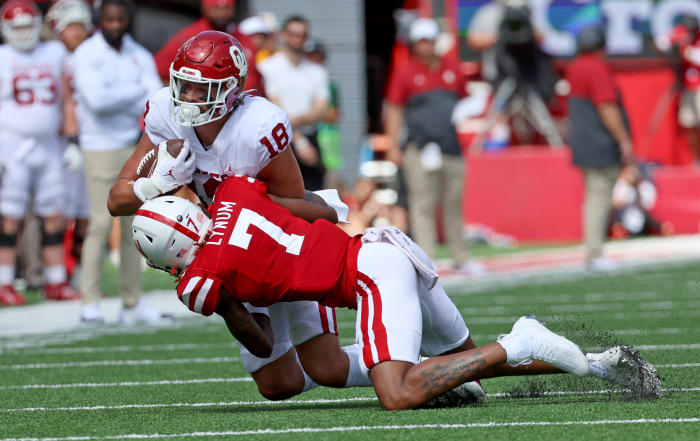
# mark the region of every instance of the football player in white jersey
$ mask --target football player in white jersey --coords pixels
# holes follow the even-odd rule
[[[10,0],[0,8],[0,26],[5,43],[0,48],[0,121],[0,159],[3,169],[0,185],[0,287],[0,304],[19,304],[25,301],[13,288],[17,239],[28,201],[33,200],[35,214],[42,219],[42,235],[41,240],[45,282],[44,291],[46,297],[55,300],[77,299],[81,295],[67,284],[62,247],[65,224],[62,216],[65,200],[65,191],[62,141],[59,135],[61,120],[61,74],[65,50],[60,42],[38,42],[42,21],[40,11],[31,0]]]
[[[46,19],[57,37],[64,45],[68,52],[64,60],[62,79],[63,120],[62,127],[62,134],[65,142],[64,161],[66,168],[66,178],[67,197],[65,215],[67,222],[72,223],[72,243],[71,254],[75,262],[74,275],[77,271],[80,263],[82,246],[87,230],[90,214],[88,197],[83,166],[82,152],[79,147],[78,132],[78,123],[76,113],[76,102],[74,96],[72,55],[79,45],[90,36],[93,27],[90,6],[83,0],[59,0],[52,4],[46,15]]]
[[[292,133],[288,117],[282,109],[265,99],[244,93],[248,66],[240,43],[228,34],[215,31],[205,31],[188,40],[180,49],[170,68],[170,86],[160,90],[147,103],[145,115],[146,129],[134,153],[124,166],[109,196],[108,207],[112,215],[133,215],[143,202],[188,184],[204,204],[210,204],[216,189],[223,180],[234,174],[246,174],[264,181],[271,193],[281,197],[304,199],[306,195],[299,167],[290,148]],[[267,308],[249,308],[269,321],[274,331],[275,347],[270,358],[257,358],[241,346],[241,357],[245,368],[254,378],[261,394],[270,399],[286,399],[319,384],[333,387],[370,386],[369,378],[360,370],[357,345],[341,348],[338,343],[334,309],[322,306],[315,302],[296,302]],[[150,178],[139,178],[136,172],[140,160],[157,145],[159,150],[157,166]],[[168,156],[164,140],[183,139],[187,142],[176,159]],[[327,217],[335,223],[336,213],[328,207]]]

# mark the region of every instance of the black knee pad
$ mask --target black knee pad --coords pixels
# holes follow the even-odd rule
[[[41,242],[41,246],[51,246],[62,245],[64,240],[64,236],[65,230],[61,230],[52,233],[48,233],[42,228]]]
[[[16,248],[18,241],[18,233],[10,234],[5,234],[0,226],[0,247],[11,248]]]

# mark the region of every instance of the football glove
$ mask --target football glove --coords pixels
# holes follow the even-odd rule
[[[173,158],[167,151],[167,140],[158,145],[158,153],[156,166],[150,178],[143,177],[134,182],[133,186],[134,192],[139,199],[143,201],[149,200],[179,188],[191,182],[195,167],[195,158],[194,154],[190,154],[190,149],[187,141],[176,158]]]
[[[83,165],[83,155],[81,150],[77,143],[71,140],[70,140],[66,147],[63,156],[63,160],[67,167],[69,171],[74,172],[80,169]]]

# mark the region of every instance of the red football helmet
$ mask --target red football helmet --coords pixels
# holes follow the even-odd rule
[[[33,1],[27,0],[10,0],[4,4],[0,10],[1,23],[0,28],[4,40],[9,44],[18,50],[27,51],[31,50],[38,44],[42,23],[41,12]]]
[[[177,122],[186,127],[199,126],[220,119],[233,109],[237,100],[242,94],[245,87],[248,70],[247,62],[242,45],[229,34],[216,31],[203,31],[190,39],[180,48],[170,68],[170,80],[171,98],[174,104],[173,115]],[[208,85],[207,100],[198,102],[187,102],[182,100],[180,94],[184,82]]]

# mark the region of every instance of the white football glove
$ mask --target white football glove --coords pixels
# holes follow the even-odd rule
[[[63,156],[63,160],[67,167],[69,171],[74,172],[80,169],[83,165],[83,155],[81,150],[77,144],[73,142],[69,142],[66,147]]]
[[[156,166],[150,178],[139,178],[133,185],[134,192],[139,199],[143,201],[149,200],[176,189],[191,182],[193,174],[195,170],[195,154],[186,159],[190,153],[190,149],[186,139],[185,143],[177,158],[173,158],[167,151],[167,141],[160,143],[158,147],[158,154]]]

